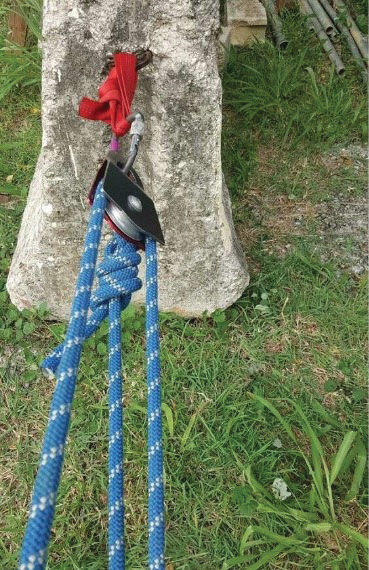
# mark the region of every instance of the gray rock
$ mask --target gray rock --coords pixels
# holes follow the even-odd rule
[[[248,282],[247,269],[234,232],[229,197],[222,177],[220,150],[221,120],[221,87],[217,66],[217,39],[219,23],[219,4],[213,0],[158,0],[154,2],[119,0],[48,0],[44,2],[43,35],[43,80],[42,95],[43,135],[42,148],[31,188],[7,285],[12,301],[19,307],[34,306],[45,300],[54,317],[65,319],[69,313],[89,209],[85,200],[98,165],[105,155],[109,140],[109,129],[101,123],[82,120],[76,114],[82,96],[96,97],[98,88],[107,74],[103,73],[108,51],[132,51],[140,47],[151,48],[155,62],[141,72],[134,108],[143,112],[146,118],[147,129],[137,166],[146,190],[154,199],[168,245],[159,248],[160,308],[192,317],[230,305],[241,295]],[[143,298],[143,292],[134,298],[140,303]],[[108,229],[103,239],[108,240]]]

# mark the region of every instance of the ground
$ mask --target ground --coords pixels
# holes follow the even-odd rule
[[[291,40],[289,51],[282,55],[270,44],[232,52],[223,76],[224,92],[223,160],[227,183],[230,189],[237,232],[250,266],[251,283],[240,300],[227,310],[190,321],[171,315],[161,315],[167,539],[167,570],[286,569],[357,569],[366,567],[367,489],[364,476],[366,429],[366,266],[365,243],[367,170],[365,92],[355,68],[349,68],[343,81],[331,75],[323,52],[311,36],[306,44],[302,20],[293,13],[285,14],[285,26]],[[0,424],[1,568],[15,568],[54,382],[39,372],[39,361],[63,337],[64,325],[47,320],[47,306],[21,312],[10,304],[4,285],[40,143],[40,102],[37,87],[9,93],[0,110],[0,379]],[[105,342],[107,326],[86,345],[81,368],[50,551],[50,569],[100,570],[106,567],[107,482],[106,465],[106,439],[107,423]],[[145,397],[143,312],[129,309],[123,316],[125,367],[125,437],[127,568],[138,570],[145,568],[146,516]],[[273,480],[283,478],[291,495],[284,502],[272,495]],[[252,74],[260,73],[256,92]]]

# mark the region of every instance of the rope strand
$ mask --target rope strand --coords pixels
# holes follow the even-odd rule
[[[164,512],[163,454],[162,445],[161,382],[160,376],[158,295],[157,272],[157,251],[156,242],[150,238],[146,238],[146,340],[148,395],[147,409],[148,421],[148,485],[149,505],[148,509],[149,537],[149,570],[165,570],[164,551],[164,535],[165,531]]]
[[[50,535],[64,455],[64,450],[70,421],[71,407],[73,400],[87,317],[87,309],[89,305],[92,288],[106,200],[100,183],[97,189],[90,217],[89,230],[86,235],[85,243],[78,278],[62,355],[56,376],[56,387],[51,404],[49,418],[42,449],[38,472],[36,478],[26,530],[19,563],[19,570],[44,570],[46,562],[46,552]]]
[[[99,282],[96,290],[91,295],[106,200],[100,183],[97,189],[92,209],[69,323],[65,340],[43,361],[43,366],[56,372],[56,385],[33,493],[30,512],[19,563],[18,570],[44,570],[61,473],[79,364],[83,342],[96,330],[108,314],[109,322],[109,449],[108,457],[109,479],[108,503],[109,513],[108,547],[109,570],[125,570],[124,519],[124,478],[121,331],[121,311],[129,305],[132,293],[142,287],[138,275],[138,265],[141,259],[136,247],[116,234],[106,247],[103,259],[96,271]],[[161,402],[159,347],[157,268],[156,241],[146,238],[146,317],[147,355],[148,421],[148,502],[149,547],[148,564],[149,570],[164,570],[164,500]]]

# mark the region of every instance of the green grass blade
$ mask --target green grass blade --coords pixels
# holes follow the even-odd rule
[[[163,412],[164,412],[166,419],[169,433],[170,437],[174,437],[174,426],[173,413],[171,408],[166,403],[162,402],[161,407]]]
[[[235,567],[250,561],[254,559],[257,555],[255,554],[253,555],[244,555],[236,557],[229,559],[223,563],[222,570],[228,570]]]
[[[332,524],[327,522],[323,522],[321,523],[316,523],[308,524],[304,527],[306,531],[308,531],[320,534],[321,533],[326,533],[331,531],[332,529]]]
[[[250,464],[245,467],[245,473],[248,483],[254,492],[259,495],[263,497],[268,497],[266,498],[272,499],[272,494],[267,491],[255,478],[252,473]]]
[[[186,428],[182,436],[181,441],[181,450],[183,451],[191,433],[193,427],[195,423],[197,418],[197,414],[196,413],[191,416],[189,423]]]
[[[346,501],[350,501],[358,495],[361,484],[366,471],[367,455],[364,445],[360,441],[360,445],[357,457],[357,463],[354,472],[352,481],[351,486],[345,498]]]
[[[274,405],[260,395],[248,392],[248,396],[252,399],[257,401],[267,408],[278,420],[281,424],[291,439],[296,443],[296,438],[290,427],[286,421],[275,407]]]
[[[258,540],[248,541],[243,547],[242,555],[246,549],[248,550],[253,547],[258,546],[265,544],[269,544],[269,542],[268,540],[264,540],[260,539]]]
[[[242,537],[240,545],[240,555],[243,555],[244,551],[246,547],[246,544],[250,536],[252,535],[253,531],[253,526],[251,525],[249,525],[246,529]]]
[[[321,445],[317,437],[306,416],[299,405],[291,399],[286,400],[291,403],[295,409],[299,416],[302,421],[303,426],[306,432],[309,437],[311,445],[311,453],[314,469],[312,475],[314,479],[315,484],[319,493],[322,498],[324,494],[323,475],[322,464],[325,465],[323,450]]]
[[[275,542],[289,546],[293,546],[295,545],[302,544],[303,540],[298,539],[293,536],[288,537],[283,535],[278,534],[262,526],[253,526],[253,532],[256,534],[260,534],[269,538],[271,542]]]
[[[351,431],[346,433],[336,455],[331,469],[330,476],[330,484],[332,485],[338,476],[343,465],[346,457],[358,433]]]
[[[341,532],[353,540],[361,545],[366,549],[368,549],[368,537],[365,536],[351,527],[347,525],[339,523],[337,523],[336,526]]]
[[[247,570],[257,570],[268,564],[273,560],[282,552],[285,550],[285,546],[281,544],[279,544],[279,545],[270,551],[261,556],[261,558],[255,563],[249,566]]]
[[[329,413],[328,412],[316,399],[311,402],[311,406],[326,422],[334,427],[341,429],[342,425],[339,421],[335,419],[333,415]]]
[[[257,508],[258,512],[263,513],[272,513],[284,518],[288,519],[292,519],[296,521],[309,523],[316,521],[316,514],[288,507],[287,506],[286,511],[284,508],[275,506],[271,503],[264,499],[264,502],[259,504]]]

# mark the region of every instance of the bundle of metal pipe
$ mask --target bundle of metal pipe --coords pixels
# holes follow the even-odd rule
[[[333,7],[331,5],[328,0],[320,0],[320,2],[327,13],[335,24],[338,30],[344,37],[347,43],[349,49],[354,59],[359,67],[360,67],[363,80],[367,83],[368,81],[368,75],[366,67],[362,59],[361,54],[354,40],[347,27],[343,25],[342,21],[339,18]]]
[[[284,35],[282,29],[282,23],[280,19],[275,5],[274,0],[262,0],[262,2],[266,11],[268,20],[272,29],[273,34],[276,44],[279,49],[285,49],[288,45],[288,41]]]
[[[340,57],[334,47],[328,36],[324,30],[320,22],[316,16],[308,0],[299,0],[302,11],[308,16],[309,24],[309,29],[314,30],[322,44],[322,46],[327,53],[330,60],[334,65],[338,75],[343,75],[345,71],[345,67]]]
[[[367,61],[368,57],[368,43],[352,18],[348,12],[346,7],[342,0],[334,0],[334,4],[339,10],[339,11],[343,13],[346,19],[349,30],[363,58]]]
[[[308,0],[311,8],[319,22],[323,30],[331,37],[335,37],[337,33],[336,29],[333,22],[322,6],[319,2],[319,0]]]
[[[333,0],[337,8],[339,8],[340,14],[338,15],[333,7],[328,0],[299,0],[300,6],[302,10],[308,17],[308,22],[309,30],[314,31],[322,42],[322,45],[335,67],[338,74],[341,75],[344,73],[344,65],[327,34],[332,38],[336,35],[337,31],[345,38],[352,55],[361,70],[363,79],[367,84],[368,78],[366,67],[368,55],[368,46],[362,34],[349,14],[342,0]],[[343,24],[341,14],[344,14],[348,27]]]

